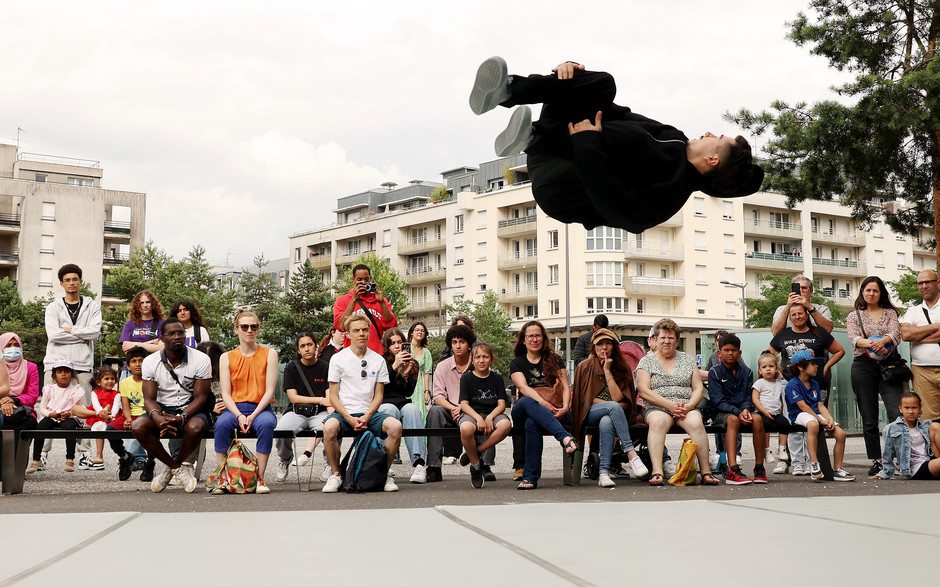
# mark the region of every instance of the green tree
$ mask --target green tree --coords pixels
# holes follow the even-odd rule
[[[313,268],[309,259],[291,275],[289,290],[271,306],[269,315],[262,330],[262,342],[277,349],[282,362],[288,362],[295,354],[295,337],[298,332],[309,331],[316,335],[316,343],[324,335],[329,333],[333,320],[333,296],[323,280],[320,272]]]
[[[473,302],[464,296],[460,296],[455,299],[453,304],[447,304],[445,308],[448,316],[463,315],[469,316],[474,321],[474,331],[478,340],[486,342],[493,347],[495,360],[493,367],[507,379],[509,375],[509,362],[513,359],[512,348],[514,338],[510,332],[511,318],[498,302],[497,294],[493,290],[488,290],[479,302]]]
[[[372,280],[378,284],[384,297],[388,299],[391,304],[393,313],[401,319],[406,314],[408,307],[408,299],[405,294],[407,283],[401,275],[392,266],[388,258],[377,256],[373,251],[362,255],[354,261],[351,265],[343,267],[333,285],[335,296],[346,295],[352,287],[352,268],[358,264],[363,264],[369,267]]]
[[[923,300],[916,283],[919,272],[909,268],[897,281],[890,281],[885,284],[894,290],[899,300],[906,306],[918,304]]]
[[[45,355],[47,340],[44,322],[45,307],[51,299],[37,297],[27,302],[23,303],[14,282],[5,277],[0,283],[0,328],[0,332],[14,332],[20,337],[23,347],[24,359],[41,365]]]
[[[752,112],[746,109],[724,117],[759,136],[770,128],[774,137],[763,146],[768,158],[764,188],[786,194],[790,206],[805,199],[840,200],[852,208],[853,216],[865,226],[881,217],[896,231],[916,236],[921,226],[932,226],[940,231],[940,66],[937,59],[937,43],[940,38],[940,3],[893,0],[811,0],[811,14],[800,13],[789,25],[789,36],[797,46],[809,45],[811,53],[826,58],[833,68],[854,73],[854,80],[834,89],[845,103],[829,100],[814,104],[773,102],[768,111]],[[908,199],[913,205],[905,210],[886,209],[872,204],[872,198]]]
[[[281,290],[271,275],[264,271],[268,262],[263,253],[254,258],[253,262],[254,270],[242,272],[239,281],[239,292],[238,296],[239,302],[254,309],[258,308],[263,305],[262,311],[266,311],[279,297]]]
[[[746,301],[748,313],[747,324],[750,328],[768,328],[772,325],[773,317],[777,307],[786,304],[790,291],[791,276],[767,274],[763,276],[765,282],[761,289],[761,298],[747,298]],[[832,315],[834,327],[844,328],[847,311],[831,300],[819,294],[819,283],[813,282],[814,293],[810,301],[817,306],[825,306],[829,308]]]

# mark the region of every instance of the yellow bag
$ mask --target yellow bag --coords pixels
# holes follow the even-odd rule
[[[694,485],[697,477],[698,471],[696,464],[696,453],[698,445],[689,438],[683,440],[677,468],[676,474],[667,481],[673,486],[688,485]]]

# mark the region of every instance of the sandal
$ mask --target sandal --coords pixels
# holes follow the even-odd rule
[[[65,464],[64,470],[67,472],[74,472],[74,461],[72,460],[67,460]]]
[[[701,485],[720,485],[720,481],[711,473],[703,473],[701,476]]]
[[[659,473],[653,473],[648,481],[651,486],[662,486],[664,483],[664,479],[663,474]]]
[[[517,490],[533,490],[537,488],[537,484],[526,480],[524,480],[517,486]]]
[[[567,454],[571,454],[578,450],[578,446],[574,438],[569,436],[566,440],[561,443]]]

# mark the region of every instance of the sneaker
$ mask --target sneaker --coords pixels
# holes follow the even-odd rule
[[[400,454],[396,454],[393,459],[392,464],[395,465],[399,465],[403,464],[401,459]]]
[[[65,464],[64,469],[66,472],[73,472],[75,469],[75,465],[73,460],[67,460]]]
[[[320,481],[325,483],[329,481],[329,480],[333,474],[331,466],[327,463],[325,464],[320,476]]]
[[[289,474],[290,461],[279,460],[275,478],[276,482],[282,482],[286,480]]]
[[[457,463],[458,462],[457,458],[448,456],[443,458],[442,463],[444,465],[453,465]]]
[[[815,462],[810,464],[810,475],[813,480],[816,481],[822,480],[823,476],[819,462]]]
[[[768,464],[772,464],[776,462],[777,458],[775,452],[769,447],[765,449],[765,454],[764,461]]]
[[[427,481],[427,468],[423,465],[416,465],[413,473],[410,479],[410,483],[421,484],[425,484]]]
[[[867,477],[871,477],[876,475],[883,470],[883,465],[881,461],[873,461],[872,465],[868,472]]]
[[[440,467],[432,467],[428,466],[426,470],[426,482],[430,483],[435,482],[442,482],[442,475]]]
[[[470,464],[470,460],[468,455],[465,451],[464,453],[462,453],[459,459],[459,464],[464,467],[469,465]]]
[[[470,474],[471,484],[473,488],[479,489],[483,487],[484,481],[482,468],[478,463],[477,467],[470,466]]]
[[[123,456],[119,456],[119,475],[118,477],[120,481],[124,481],[128,480],[131,474],[131,469],[133,462],[133,456],[129,453],[125,452]]]
[[[497,137],[494,144],[494,148],[498,157],[507,157],[519,154],[528,147],[532,136],[532,114],[530,106],[522,105],[514,110],[507,126]]]
[[[611,478],[607,470],[602,470],[599,472],[598,483],[598,487],[609,488],[617,486]]]
[[[805,465],[802,463],[793,463],[791,470],[791,474],[794,476],[800,476],[805,475]]]
[[[782,460],[778,460],[777,464],[773,471],[774,474],[786,474],[789,468],[788,463]]]
[[[739,465],[736,465],[728,471],[725,477],[726,484],[735,485],[744,485],[751,484],[753,481],[745,475],[743,473]]]
[[[619,465],[612,465],[609,470],[609,474],[612,479],[627,479],[631,477],[630,472],[626,469]]]
[[[324,493],[334,493],[338,492],[342,485],[342,477],[337,473],[331,473],[330,477],[329,477],[321,491]]]
[[[140,476],[140,481],[145,482],[151,482],[154,478],[154,474],[155,462],[148,459],[145,464]]]
[[[383,488],[383,492],[397,492],[399,489],[397,485],[392,477],[388,476],[385,484]]]
[[[174,474],[170,480],[169,485],[170,486],[180,486],[181,484],[176,474]]]
[[[79,457],[78,464],[78,470],[91,470],[93,465],[92,466],[92,461],[87,455],[83,454]],[[103,462],[102,467],[103,469]]]
[[[33,460],[30,464],[26,470],[26,474],[32,474],[36,472],[41,469],[42,465],[41,461],[37,460]]]
[[[255,493],[258,494],[269,494],[270,490],[266,484],[263,478],[259,478],[256,488]]]
[[[670,478],[676,474],[676,466],[672,459],[668,459],[663,462],[664,475],[665,475],[667,479]]]
[[[138,471],[142,471],[145,467],[146,461],[144,460],[135,460],[131,468],[132,472]]]
[[[151,485],[151,490],[155,493],[161,492],[168,486],[173,475],[177,473],[180,469],[174,470],[166,467],[160,474],[153,478]]]
[[[524,469],[520,468],[519,469],[515,469],[513,473],[513,481],[517,481],[522,479],[524,474]]]
[[[839,468],[833,472],[834,481],[845,482],[850,482],[855,480],[855,476],[849,473],[842,468]]]
[[[478,68],[469,99],[469,104],[473,113],[479,115],[495,108],[500,103],[506,100],[510,94],[508,82],[508,68],[505,60],[498,56],[494,56],[484,61]]]
[[[482,468],[484,480],[488,482],[493,482],[497,480],[496,476],[491,469],[492,468],[488,465],[483,464]]]
[[[308,456],[307,454],[303,453],[296,460],[297,466],[300,467],[306,466],[308,464],[312,462],[312,456]]]
[[[47,464],[48,460],[48,452],[42,451],[40,457],[40,465],[39,470],[41,470],[45,468]]]
[[[186,493],[192,493],[195,489],[199,481],[196,479],[192,465],[188,465],[184,464],[177,470],[176,477]]]
[[[779,446],[776,456],[778,460],[789,463],[791,459],[788,451],[786,446]]]
[[[757,465],[754,469],[753,474],[753,483],[760,484],[767,484],[768,482],[765,467],[761,465]]]
[[[630,466],[633,472],[633,474],[636,478],[640,478],[644,477],[649,474],[649,471],[638,455],[637,457],[630,459]]]

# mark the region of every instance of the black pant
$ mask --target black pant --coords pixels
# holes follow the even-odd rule
[[[53,429],[72,430],[78,429],[78,421],[74,418],[67,418],[61,422],[46,417],[39,421],[37,426],[37,430],[49,430]],[[66,460],[73,460],[75,456],[75,450],[78,439],[66,439]],[[41,457],[43,442],[35,441],[33,448],[33,460],[39,460]]]
[[[861,354],[853,360],[851,374],[851,381],[857,400],[857,406],[862,419],[863,433],[868,458],[874,460],[882,458],[880,439],[879,422],[878,395],[880,394],[886,410],[887,422],[893,422],[900,415],[899,406],[900,397],[903,390],[902,382],[884,381],[881,377],[881,372],[878,363]]]

